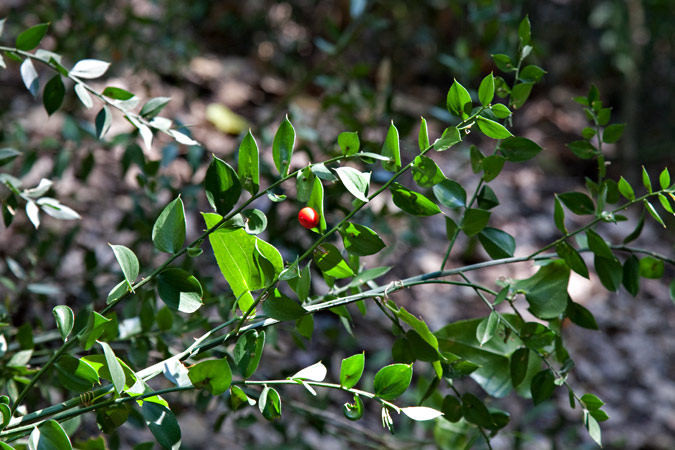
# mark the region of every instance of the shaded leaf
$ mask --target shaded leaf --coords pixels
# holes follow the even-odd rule
[[[448,178],[433,186],[433,192],[437,200],[443,205],[452,209],[466,206],[466,193],[463,187],[458,183]]]
[[[540,268],[535,275],[526,279],[516,281],[513,286],[515,289],[523,291],[530,306],[530,311],[536,316],[543,319],[555,318],[564,312],[567,306],[567,301],[568,297],[567,288],[570,274],[570,270],[564,261],[556,260]]]
[[[382,162],[382,167],[386,170],[392,172],[398,171],[401,167],[399,136],[398,130],[392,121],[391,123],[381,150],[382,155],[388,158],[388,160]]]
[[[417,192],[411,190],[396,182],[389,187],[395,205],[407,213],[412,215],[421,216],[428,216],[437,214],[441,212],[437,205],[425,196]]]
[[[205,175],[204,186],[207,199],[212,208],[219,214],[224,215],[231,211],[236,204],[241,194],[241,184],[236,172],[229,164],[213,155],[213,159],[208,168]]]
[[[31,433],[28,440],[28,450],[72,450],[72,444],[67,434],[58,422],[54,420],[47,420],[36,427]]]
[[[349,222],[346,222],[339,230],[343,240],[345,250],[353,255],[364,256],[375,254],[382,250],[386,245],[375,231],[365,226]]]
[[[157,274],[157,289],[160,297],[169,308],[186,313],[193,313],[202,306],[202,297],[203,293],[201,285],[197,279],[192,275],[184,270],[179,268],[168,268]]]
[[[363,374],[365,362],[365,353],[358,353],[342,360],[340,372],[340,385],[346,388],[353,388],[358,382]]]
[[[146,399],[140,409],[146,425],[150,430],[158,443],[165,449],[172,450],[178,450],[181,445],[181,431],[177,419],[171,410],[167,407],[163,405]]]
[[[160,214],[153,226],[152,233],[152,240],[154,245],[158,250],[169,253],[176,253],[181,249],[184,243],[186,234],[186,225],[184,207],[182,200],[178,197],[166,206]]]
[[[18,35],[15,42],[15,46],[18,50],[29,51],[37,47],[42,39],[45,35],[49,26],[49,23],[43,23],[32,26]]]
[[[273,157],[275,165],[282,178],[287,176],[292,156],[296,137],[295,130],[287,116],[277,130],[273,143]]]
[[[379,397],[385,400],[394,400],[406,391],[412,380],[412,366],[407,364],[392,364],[380,369],[375,375],[373,383],[374,385],[374,393]]]
[[[229,389],[232,379],[231,371],[226,358],[220,359],[212,359],[202,360],[189,368],[188,375],[191,382],[196,388],[204,389],[215,396],[221,395]]]

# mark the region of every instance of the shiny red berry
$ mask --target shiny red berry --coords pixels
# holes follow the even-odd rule
[[[298,220],[303,227],[310,229],[317,227],[320,221],[320,218],[318,214],[313,208],[309,207],[304,207],[299,211],[298,216]]]

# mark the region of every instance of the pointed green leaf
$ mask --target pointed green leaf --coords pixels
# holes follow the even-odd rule
[[[541,79],[547,72],[541,68],[535,65],[527,65],[520,70],[519,77],[520,80],[526,83],[538,83]]]
[[[638,223],[635,228],[623,241],[624,245],[635,240],[639,237],[643,229],[644,225],[645,214],[643,209],[641,213]]]
[[[455,115],[464,119],[468,117],[466,110],[471,108],[471,103],[472,103],[470,95],[466,89],[455,79],[447,95],[446,104],[448,111]]]
[[[515,71],[516,68],[513,62],[509,56],[504,54],[491,54],[492,58],[499,69],[503,72],[508,72]]]
[[[521,47],[529,44],[531,36],[531,27],[528,15],[526,15],[521,21],[518,28],[518,32],[520,44]]]
[[[357,132],[343,132],[338,135],[337,141],[343,155],[347,156],[357,154],[360,148],[360,141]]]
[[[119,396],[124,390],[126,378],[124,371],[114,352],[108,343],[104,342],[98,341],[103,350],[106,364],[110,374],[114,388]]]
[[[74,323],[74,314],[71,308],[65,305],[58,305],[53,308],[52,312],[54,316],[56,323],[58,329],[64,342],[72,331]]]
[[[364,202],[368,202],[368,197],[367,197],[370,181],[371,172],[363,173],[351,167],[337,167],[335,170],[342,183],[348,191],[358,199]]]
[[[662,189],[665,190],[669,188],[671,179],[669,173],[668,168],[664,168],[659,177],[659,182]]]
[[[363,374],[365,362],[365,353],[358,353],[342,360],[340,374],[340,385],[348,389],[353,388],[358,382]]]
[[[109,244],[112,249],[116,259],[121,268],[128,285],[133,291],[132,285],[139,273],[139,263],[137,258],[133,251],[126,247],[121,245],[117,245]]]
[[[578,215],[586,215],[595,213],[595,208],[592,200],[585,194],[577,192],[569,192],[561,194],[557,195],[557,197],[569,210]]]
[[[142,405],[141,412],[147,426],[159,444],[166,450],[178,450],[181,445],[181,432],[178,421],[172,411],[167,407],[161,404],[145,400]]]
[[[375,231],[365,226],[353,223],[347,222],[338,230],[342,237],[345,249],[351,254],[359,256],[365,256],[375,254],[385,247],[386,245]]]
[[[324,189],[320,178],[318,176],[314,178],[313,185],[308,203],[307,205],[315,210],[319,216],[319,226],[312,229],[315,233],[321,234],[325,232],[327,228],[324,212],[323,199],[324,201]]]
[[[576,157],[583,159],[591,159],[599,155],[598,149],[587,140],[578,140],[567,144],[567,147],[573,152]]]
[[[432,159],[422,155],[415,158],[411,171],[415,182],[421,187],[431,187],[439,183],[445,179],[445,176],[442,171]]]
[[[458,183],[450,179],[446,179],[435,185],[434,184],[433,191],[435,196],[440,203],[445,206],[452,209],[458,208],[466,206],[466,193],[463,187]]]
[[[172,254],[178,252],[182,247],[185,240],[186,232],[186,225],[184,207],[182,200],[178,197],[166,206],[160,214],[153,226],[152,235],[152,240],[154,245],[158,250]]]
[[[47,420],[36,427],[31,433],[28,440],[28,450],[72,450],[72,444],[67,434],[58,422],[54,420]]]
[[[476,119],[479,127],[482,132],[487,136],[494,139],[505,139],[513,136],[511,132],[498,122],[485,118],[481,116],[477,116]]]
[[[85,392],[91,389],[95,384],[99,382],[99,377],[97,371],[87,362],[81,359],[75,358],[69,355],[63,355],[57,361],[55,365],[59,381],[67,390],[78,393]]]
[[[529,160],[535,157],[542,149],[538,144],[526,138],[520,137],[510,137],[505,139],[499,143],[497,148],[508,161],[515,162],[521,162]]]
[[[493,104],[490,108],[490,109],[498,119],[503,119],[508,117],[512,114],[508,107],[505,105],[498,103],[497,104]]]
[[[511,378],[513,386],[517,386],[524,380],[528,370],[530,350],[527,348],[520,348],[511,355],[510,364],[510,370]]]
[[[99,139],[102,139],[109,129],[111,125],[112,121],[112,117],[110,112],[107,106],[103,106],[101,110],[97,115],[95,119],[96,134]]]
[[[592,439],[602,448],[601,430],[599,425],[596,419],[589,413],[584,412],[584,418],[585,416],[584,424],[588,431]]]
[[[624,177],[621,177],[618,183],[618,188],[621,194],[626,198],[631,201],[635,200],[635,195],[633,189],[629,183],[630,182],[626,181]]]
[[[238,155],[238,173],[241,184],[243,188],[254,196],[259,190],[259,150],[256,142],[250,130],[240,144]]]
[[[652,192],[652,187],[649,175],[645,167],[643,165],[642,167],[642,176],[643,184],[647,190],[650,195]]]
[[[418,136],[418,144],[420,151],[423,151],[429,147],[430,145],[428,134],[427,123],[423,116],[421,120]]]
[[[45,35],[49,26],[49,23],[42,23],[33,26],[22,32],[16,38],[15,46],[18,50],[29,51],[37,47],[42,39]]]
[[[512,257],[515,251],[516,245],[515,239],[512,236],[505,232],[495,228],[487,227],[479,232],[478,237],[483,247],[491,258],[498,259]]]
[[[233,352],[233,356],[234,362],[239,372],[244,379],[250,378],[255,372],[261,359],[263,353],[265,341],[265,331],[248,330],[243,334],[238,339]]]
[[[462,221],[461,228],[467,236],[471,237],[482,231],[486,226],[489,220],[491,212],[480,209],[472,208],[467,210],[466,211]]]
[[[296,177],[296,197],[299,202],[308,202],[314,185],[315,176],[310,167],[308,166],[299,171]]]
[[[640,276],[651,279],[658,279],[663,276],[665,267],[663,259],[658,259],[651,256],[646,256],[640,259],[639,264],[639,268]]]
[[[236,172],[229,164],[213,155],[213,159],[207,170],[204,182],[204,186],[207,199],[212,208],[219,214],[224,215],[228,213],[236,204],[241,194],[241,184]]]
[[[557,317],[564,312],[567,306],[567,300],[568,296],[567,289],[570,274],[570,270],[564,261],[556,260],[540,268],[536,274],[529,278],[523,280],[519,280],[514,283],[514,288],[525,292],[526,298],[530,306],[530,310],[537,318],[548,319]]]
[[[84,349],[88,350],[104,332],[108,324],[111,320],[101,315],[95,311],[92,311],[89,315],[87,324],[84,332],[79,338]]]
[[[462,397],[462,413],[466,421],[482,427],[490,428],[494,425],[489,411],[482,401],[476,396],[470,393],[465,393]]]
[[[188,369],[188,376],[191,382],[196,388],[203,389],[215,396],[223,394],[229,389],[232,379],[232,374],[226,358],[214,359],[202,360]]]
[[[583,277],[589,279],[589,274],[587,266],[578,251],[565,241],[561,241],[556,247],[556,251],[559,256],[564,259],[569,268]]]
[[[482,79],[478,91],[479,100],[484,107],[487,107],[492,101],[494,97],[494,93],[495,87],[493,73],[491,73]]]
[[[201,285],[197,279],[189,273],[180,268],[167,268],[157,275],[157,289],[160,297],[169,308],[186,313],[193,313],[202,306],[202,297],[203,293]]]
[[[409,189],[398,183],[393,183],[390,188],[394,204],[407,213],[412,215],[421,216],[428,216],[437,214],[441,212],[436,204],[425,196],[419,193]]]
[[[481,189],[478,195],[477,200],[478,207],[481,209],[488,210],[498,205],[499,205],[499,201],[494,191],[488,185],[484,185]]]
[[[625,128],[626,124],[613,124],[608,126],[604,129],[602,137],[602,141],[606,143],[614,143],[618,141],[621,137]]]
[[[621,283],[623,274],[623,269],[621,264],[616,257],[609,258],[601,257],[596,254],[594,261],[596,272],[603,286],[610,291],[617,291]]]
[[[667,197],[659,192],[658,197],[659,201],[664,209],[668,212],[675,215],[675,211],[671,205]]]
[[[476,338],[481,346],[489,341],[494,337],[497,327],[499,323],[499,315],[496,311],[492,311],[489,316],[480,321],[476,330]]]
[[[505,162],[505,158],[499,155],[490,155],[484,159],[482,163],[482,167],[484,172],[483,178],[485,182],[490,182],[498,176],[501,171],[503,167]]]
[[[136,96],[132,93],[123,89],[115,87],[106,87],[101,94],[112,99],[125,101],[130,99]]]
[[[531,387],[532,399],[535,405],[537,405],[543,402],[549,398],[555,389],[555,377],[550,369],[545,369],[536,374],[532,380]]]
[[[398,130],[392,121],[391,123],[381,150],[381,154],[390,159],[382,162],[382,167],[386,170],[392,172],[398,171],[401,167],[399,136]]]
[[[295,320],[307,313],[307,312],[303,307],[293,300],[281,293],[278,289],[274,289],[268,299],[263,302],[262,307],[265,314],[270,317],[280,321],[286,321]]]
[[[462,141],[460,132],[456,126],[452,126],[445,129],[441,137],[434,142],[433,145],[435,151],[444,151],[448,149],[458,143]]]
[[[61,107],[65,94],[65,87],[61,79],[61,75],[57,74],[49,80],[45,86],[43,94],[43,103],[47,113],[51,115]]]
[[[622,283],[623,285],[630,294],[635,297],[639,291],[640,285],[640,262],[635,255],[630,255],[623,264]]]
[[[314,261],[323,274],[336,278],[345,278],[354,276],[354,273],[347,262],[343,258],[338,249],[332,244],[323,243],[314,251]]]
[[[281,400],[277,391],[273,388],[265,387],[261,393],[258,403],[261,413],[266,420],[271,421],[281,418]]]
[[[273,143],[273,157],[275,165],[282,178],[287,176],[292,156],[296,137],[295,130],[287,116],[277,130]]]
[[[375,374],[374,381],[374,394],[385,400],[394,400],[406,391],[410,384],[412,379],[412,365],[404,364],[392,364],[381,369]]]
[[[666,228],[666,226],[662,219],[653,206],[650,202],[645,199],[643,203],[645,207],[652,217],[665,228]]]
[[[580,304],[573,302],[570,298],[565,314],[570,320],[573,323],[581,327],[592,330],[598,330],[599,328],[597,323],[592,313],[586,308]]]
[[[517,109],[523,106],[529,97],[534,83],[520,83],[513,87],[511,94],[511,98],[510,105],[513,109]]]

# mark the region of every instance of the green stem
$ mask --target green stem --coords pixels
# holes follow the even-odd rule
[[[458,226],[454,231],[449,244],[443,260],[441,266],[442,271],[446,265],[455,242],[459,234],[460,226]],[[485,181],[481,178],[475,190],[469,203],[464,209],[464,215],[468,209],[470,209],[476,199],[480,189]],[[463,222],[463,216],[462,219]]]

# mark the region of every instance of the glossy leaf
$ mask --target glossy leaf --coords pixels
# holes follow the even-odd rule
[[[232,374],[226,358],[214,359],[201,360],[196,364],[189,368],[188,375],[191,382],[197,389],[204,389],[211,394],[215,396],[221,395],[229,389],[232,379]]]
[[[467,421],[476,425],[487,428],[492,428],[493,422],[489,411],[482,401],[476,396],[470,393],[466,393],[462,395],[462,414]]]
[[[443,414],[443,418],[451,422],[457,422],[461,419],[463,414],[462,409],[462,405],[458,398],[453,395],[446,395],[442,403],[441,410]]]
[[[368,202],[368,198],[367,196],[370,183],[371,172],[364,173],[350,167],[339,167],[335,169],[338,176],[345,187],[354,197],[364,202]]]
[[[295,130],[287,116],[277,130],[273,143],[273,157],[275,165],[282,178],[287,176],[292,156],[296,137]]]
[[[532,399],[535,405],[542,403],[549,398],[555,389],[555,378],[550,369],[539,371],[532,380],[531,387]]]
[[[401,307],[395,313],[398,318],[407,324],[410,325],[420,338],[424,340],[435,352],[438,352],[438,340],[434,334],[430,330],[426,322],[410,313],[403,307]]]
[[[589,249],[597,256],[609,259],[615,258],[613,253],[611,249],[607,242],[596,232],[589,228],[586,232],[586,236]]]
[[[139,263],[137,258],[133,251],[126,247],[121,245],[117,245],[109,244],[122,271],[129,287],[133,290],[132,284],[138,276],[139,272]]]
[[[365,256],[375,254],[382,250],[386,245],[375,231],[365,226],[348,222],[341,227],[339,231],[342,237],[345,249],[351,254],[359,256]]]
[[[358,394],[354,394],[354,403],[345,403],[343,406],[343,413],[346,418],[352,421],[358,420],[363,416],[364,406],[363,402]]]
[[[515,289],[524,291],[527,300],[530,307],[530,311],[537,317],[543,319],[555,318],[564,312],[567,306],[567,300],[568,296],[567,289],[570,274],[570,270],[564,261],[556,260],[540,268],[535,275],[526,279],[516,281],[513,286]]]
[[[437,205],[425,196],[419,193],[409,189],[400,184],[395,182],[390,187],[390,192],[391,192],[394,204],[407,213],[412,215],[421,216],[428,216],[437,214],[441,212]]]
[[[186,225],[184,207],[182,200],[178,197],[166,206],[160,214],[153,226],[152,235],[152,240],[154,245],[158,250],[172,254],[178,252],[182,247],[184,243],[186,234]]]
[[[645,167],[643,165],[642,168],[642,178],[643,184],[647,190],[650,195],[652,192],[652,187],[650,178],[648,173]]]
[[[662,228],[666,228],[666,226],[662,219],[651,203],[645,199],[643,202],[645,208],[656,221],[664,227]]]
[[[275,420],[281,418],[281,400],[277,391],[273,388],[265,387],[262,392],[259,398],[258,405],[263,417],[269,421]]]
[[[241,183],[242,188],[248,191],[251,195],[255,195],[259,190],[259,150],[256,142],[250,130],[243,139],[239,147],[238,156],[238,177]]]
[[[193,313],[202,306],[202,299],[203,293],[201,285],[197,279],[192,275],[184,270],[179,268],[167,268],[157,275],[157,290],[160,297],[169,308],[186,313]]]
[[[103,107],[97,115],[95,119],[96,135],[101,140],[108,131],[112,122],[112,117],[110,112],[107,106],[103,106]]]
[[[662,189],[665,190],[669,188],[670,186],[671,178],[669,172],[667,168],[664,168],[659,177],[659,183]]]
[[[412,379],[412,365],[404,364],[392,364],[381,369],[375,374],[374,381],[374,393],[379,397],[385,400],[394,400],[406,391],[410,384]]]
[[[353,388],[358,382],[363,374],[365,362],[365,353],[358,353],[342,360],[340,372],[340,385],[346,388]]]
[[[307,312],[302,306],[293,300],[281,293],[278,289],[274,289],[268,299],[263,302],[262,306],[264,314],[279,321],[286,321],[295,320],[306,314]]]
[[[458,208],[466,206],[466,193],[463,187],[458,183],[448,178],[433,186],[433,192],[437,200],[443,205],[452,209]]]
[[[511,92],[511,100],[510,104],[515,110],[523,106],[529,97],[534,83],[521,83],[514,86]]]
[[[635,196],[633,188],[631,186],[628,181],[626,181],[624,177],[621,177],[618,183],[618,188],[621,194],[626,198],[631,201],[635,200]]]
[[[293,375],[288,378],[293,379],[297,379],[313,381],[320,382],[324,381],[327,374],[327,369],[320,361],[299,371]]]
[[[265,341],[265,331],[248,330],[240,336],[234,348],[233,357],[235,365],[244,379],[250,378],[255,372],[258,366],[263,353]]]
[[[324,275],[327,275],[334,278],[345,278],[354,276],[354,273],[348,263],[344,259],[337,248],[331,244],[323,243],[314,251],[314,262]]]
[[[18,50],[29,51],[37,47],[42,39],[45,35],[49,26],[49,23],[43,23],[32,26],[18,35],[15,42],[15,46]]]
[[[520,137],[510,137],[503,140],[498,144],[497,149],[508,161],[515,162],[523,162],[531,159],[541,152],[542,148],[534,142],[526,138]]]
[[[357,132],[343,132],[338,135],[337,141],[343,155],[347,156],[352,155],[358,153],[360,146],[360,141]]]
[[[487,136],[494,139],[505,139],[513,136],[511,132],[498,122],[491,120],[481,116],[477,116],[476,119],[478,126],[483,133]]]
[[[479,86],[478,93],[479,100],[484,107],[487,107],[492,101],[494,97],[494,93],[495,87],[493,74],[491,73],[483,78]]]
[[[570,300],[569,301],[565,315],[575,324],[586,329],[597,330],[599,329],[598,325],[592,313],[586,308],[580,304],[579,304]]]
[[[88,350],[104,332],[108,324],[111,320],[101,315],[95,311],[92,311],[89,315],[87,324],[83,333],[79,338],[84,349]]]
[[[433,143],[433,147],[435,151],[444,151],[462,141],[460,132],[456,126],[452,126],[445,129],[441,137]]]
[[[114,352],[108,343],[99,341],[99,343],[103,350],[106,363],[115,391],[119,396],[123,391],[125,386],[126,378],[124,371]]]
[[[477,200],[478,207],[481,209],[488,210],[500,204],[496,195],[492,189],[488,185],[484,185],[481,189],[478,195]]]
[[[381,150],[382,155],[388,158],[388,160],[382,162],[382,167],[386,170],[392,172],[398,171],[401,167],[399,136],[398,130],[392,121],[391,123]]]
[[[231,166],[214,155],[205,175],[204,186],[207,199],[212,208],[219,214],[224,215],[231,211],[238,201],[241,194],[241,184],[237,174]]]
[[[52,312],[54,316],[57,327],[59,331],[64,342],[66,341],[71,332],[73,328],[74,322],[74,314],[71,308],[65,305],[58,305],[53,308]]]
[[[585,194],[578,192],[567,192],[569,193],[558,194],[557,197],[569,210],[578,215],[587,215],[595,213],[595,208],[592,200]]]
[[[161,112],[171,99],[170,97],[156,97],[147,101],[141,109],[140,116],[148,120],[150,120],[154,118]]]
[[[426,119],[422,116],[418,136],[418,144],[420,151],[423,151],[429,147],[430,143],[429,139]]]
[[[72,444],[67,434],[58,422],[54,420],[47,420],[33,429],[28,439],[28,450],[72,450]]]
[[[559,256],[564,259],[569,268],[583,277],[589,279],[589,274],[587,266],[578,251],[565,241],[563,241],[556,245],[556,251]]]
[[[489,315],[489,316],[480,321],[477,327],[476,332],[476,338],[481,346],[491,340],[494,336],[498,326],[499,322],[499,314],[493,310]]]
[[[401,412],[413,420],[418,421],[426,421],[435,419],[443,415],[442,412],[432,408],[421,406],[416,407],[409,407],[401,408]]]
[[[51,115],[61,107],[65,94],[65,87],[61,79],[61,75],[57,74],[49,80],[45,86],[43,94],[43,103],[47,113]]]
[[[70,391],[78,393],[85,392],[92,388],[94,384],[99,382],[99,378],[98,374],[94,368],[84,360],[75,358],[69,355],[63,355],[57,361],[55,365],[59,381],[64,387]]]
[[[263,212],[257,209],[247,209],[243,211],[242,210],[241,214],[245,222],[244,227],[245,231],[249,234],[256,235],[261,234],[266,228],[268,223],[267,218]]]
[[[528,16],[526,15],[521,21],[518,28],[518,32],[520,45],[522,47],[530,43],[531,35],[531,26],[530,21]]]
[[[114,87],[106,87],[101,94],[112,99],[125,101],[129,100],[135,96],[134,94],[130,92],[120,88]]]
[[[26,58],[23,62],[20,67],[20,73],[25,86],[32,95],[36,97],[39,90],[39,79],[38,74],[30,58]]]
[[[622,280],[622,284],[631,295],[635,297],[639,291],[640,285],[640,262],[635,255],[630,255],[625,261],[623,267]]]
[[[80,78],[87,79],[94,79],[100,77],[108,70],[110,63],[94,59],[85,59],[77,62],[71,70],[70,75]],[[143,111],[141,111],[141,115],[143,115]]]
[[[319,226],[312,229],[315,232],[321,234],[326,231],[327,227],[325,218],[323,201],[324,199],[324,189],[320,178],[317,175],[314,179],[310,197],[307,205],[315,210],[319,216]]]
[[[466,110],[470,109],[471,99],[470,95],[466,89],[455,79],[447,95],[446,104],[448,111],[455,115],[464,119],[468,117]]]
[[[415,182],[421,187],[431,187],[446,179],[442,171],[432,159],[422,155],[415,158],[411,171]]]
[[[490,109],[498,119],[503,119],[508,118],[512,114],[508,107],[507,106],[500,103],[496,103],[498,104],[493,104],[490,108]]]
[[[515,71],[516,68],[513,62],[509,56],[504,54],[491,54],[492,58],[499,69],[503,72],[508,72]]]
[[[512,236],[505,232],[496,228],[486,227],[478,233],[478,238],[483,247],[491,258],[498,259],[512,257],[515,251],[516,245],[515,239]]]
[[[481,232],[486,226],[489,220],[491,213],[481,209],[471,208],[466,211],[462,221],[461,228],[467,236],[471,237]]]
[[[530,350],[527,348],[520,348],[511,355],[510,362],[510,371],[511,379],[513,386],[517,386],[522,383],[526,376],[529,364],[529,360]]]
[[[623,269],[621,264],[616,257],[609,258],[601,257],[596,254],[594,261],[596,272],[603,286],[610,291],[617,291],[621,283],[623,274]]]
[[[181,445],[181,431],[177,419],[171,410],[167,407],[161,404],[145,400],[142,405],[141,412],[146,425],[148,427],[158,443],[165,449],[170,450],[178,450]]]

